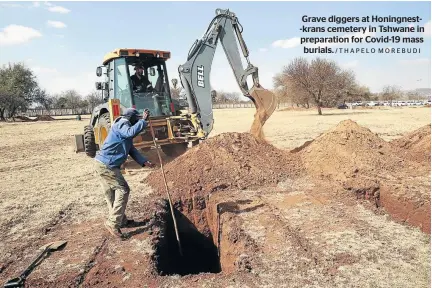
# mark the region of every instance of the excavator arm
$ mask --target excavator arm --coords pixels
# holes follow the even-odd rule
[[[260,85],[259,81],[258,68],[252,65],[249,60],[249,52],[242,36],[242,27],[235,14],[227,10],[217,9],[216,14],[204,35],[200,40],[196,40],[189,52],[187,60],[185,64],[179,66],[179,74],[181,83],[185,91],[190,111],[193,115],[197,115],[202,130],[208,135],[212,131],[214,121],[213,116],[210,77],[211,68],[218,42],[220,41],[238,84],[244,96],[252,100],[256,108],[255,118],[250,132],[259,138],[263,138],[262,127],[266,121],[274,111],[276,107],[276,100],[274,94]],[[238,47],[237,40],[241,48],[242,53],[247,62],[247,67],[244,68]],[[247,76],[252,76],[253,82],[253,87],[249,89],[247,82]]]

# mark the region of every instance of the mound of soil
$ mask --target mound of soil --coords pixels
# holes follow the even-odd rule
[[[405,157],[400,148],[387,142],[368,129],[360,126],[352,120],[346,120],[339,123],[335,128],[328,131],[311,141],[296,149],[300,154],[305,167],[312,176],[324,178],[339,184],[348,191],[354,194],[359,198],[368,199],[374,202],[377,207],[382,206],[391,214],[394,219],[420,227],[425,233],[430,233],[430,185],[429,174],[423,164],[417,163]],[[410,139],[411,146],[402,140],[394,143],[405,143],[401,146],[419,147],[426,146],[427,137],[417,136],[427,134],[426,127],[422,130],[416,131],[403,138]]]
[[[404,159],[397,156],[397,151],[394,147],[367,128],[362,127],[352,120],[344,120],[334,128],[326,132],[315,139],[296,149],[301,154],[304,164],[308,171],[316,176],[323,176],[335,180],[346,180],[346,177],[350,177],[354,174],[360,173],[363,175],[378,175],[385,171],[390,173],[400,171]]]
[[[51,121],[55,120],[55,119],[48,115],[40,115],[36,116],[35,122],[36,121]]]
[[[271,145],[256,138],[248,133],[224,133],[207,140],[199,145],[194,147],[176,159],[165,166],[166,176],[171,194],[179,196],[192,194],[206,194],[220,190],[231,189],[240,189],[255,188],[265,186],[273,186],[291,176],[299,174],[296,165],[296,158],[294,154],[280,150]],[[165,193],[163,178],[160,171],[154,171],[147,178],[148,183],[157,191],[163,194]]]
[[[411,160],[418,162],[426,162],[427,166],[431,165],[430,164],[431,158],[431,123],[416,130],[390,142],[394,146],[402,149],[402,153],[405,153],[406,157]]]
[[[209,194],[219,191],[232,189],[237,190],[243,190],[248,188],[271,187],[288,178],[293,178],[300,173],[298,157],[294,154],[278,149],[264,141],[259,140],[249,133],[223,133],[207,140],[199,145],[192,148],[165,166],[166,177],[170,193],[176,206],[181,212],[186,214],[196,226],[199,231],[207,236],[211,234],[207,219],[206,210]],[[165,196],[165,186],[161,171],[157,170],[149,174],[145,181],[159,194]]]

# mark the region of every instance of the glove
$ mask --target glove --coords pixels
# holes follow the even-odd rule
[[[146,122],[147,121],[150,115],[150,110],[146,108],[147,109],[144,109],[143,114],[143,118]]]
[[[154,168],[155,166],[155,164],[154,164],[149,161],[148,161],[144,163],[144,166],[149,166],[147,167]]]

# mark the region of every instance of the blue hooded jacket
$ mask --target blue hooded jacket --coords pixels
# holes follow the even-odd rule
[[[133,146],[133,138],[137,136],[147,125],[146,121],[140,118],[135,125],[132,125],[128,118],[122,117],[118,117],[114,122],[102,147],[96,156],[95,159],[103,163],[110,168],[119,168],[127,159],[129,154],[140,166],[144,166],[144,164],[147,160],[147,158],[141,155],[139,151]],[[131,114],[138,113],[133,109],[128,109],[124,116],[128,117],[135,116]]]

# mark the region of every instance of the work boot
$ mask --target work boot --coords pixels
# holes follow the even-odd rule
[[[126,227],[130,224],[133,223],[133,220],[128,219],[126,215],[124,215],[122,221],[122,222],[120,227],[122,228]]]
[[[116,237],[122,239],[123,237],[124,236],[119,228],[115,228],[110,225],[106,222],[105,221],[105,226],[106,228],[110,233],[111,234]]]
[[[136,227],[143,226],[149,221],[136,221],[132,219],[128,219],[125,214],[125,217],[124,215],[122,223],[120,227],[121,228],[127,228],[125,227],[131,228]]]

